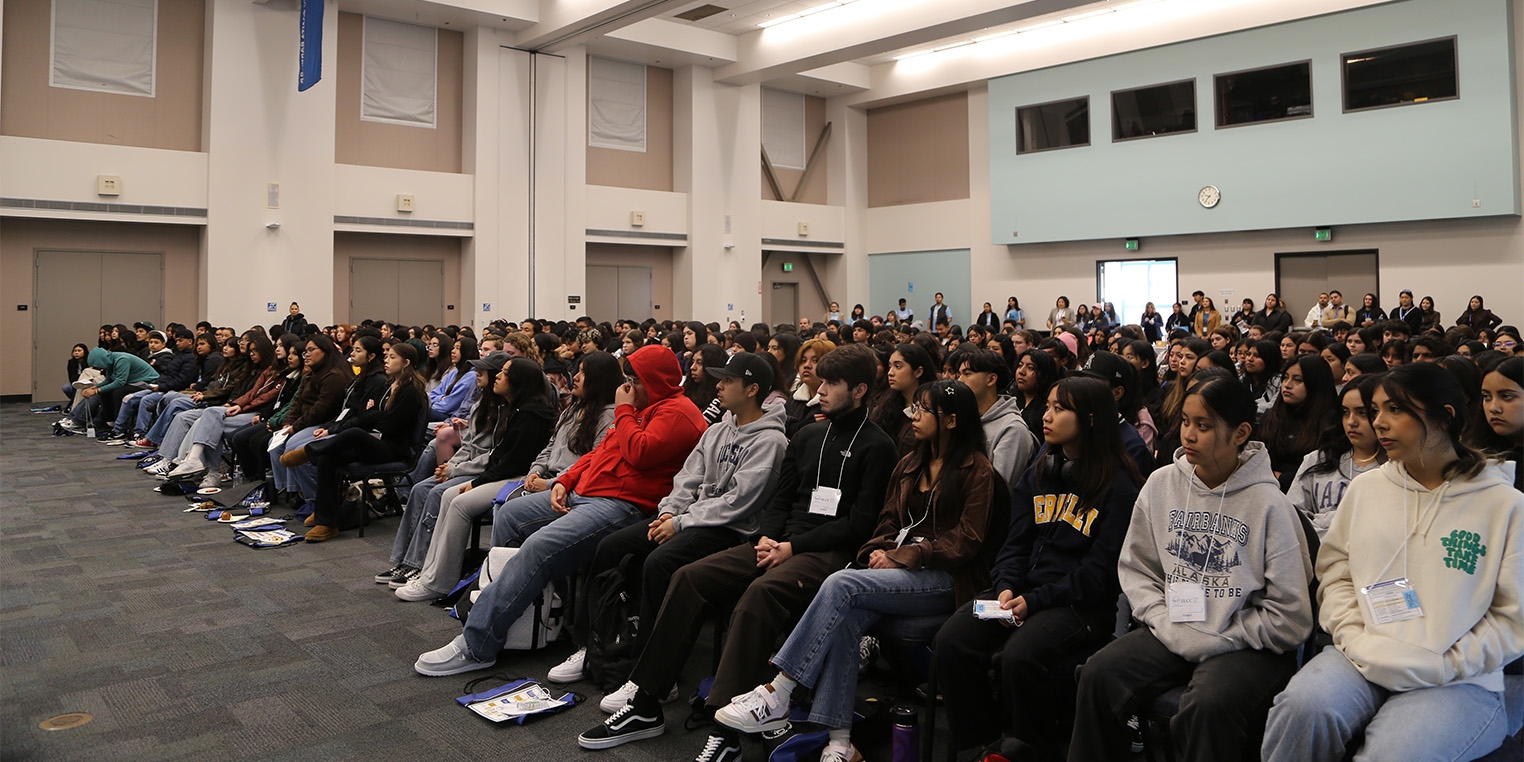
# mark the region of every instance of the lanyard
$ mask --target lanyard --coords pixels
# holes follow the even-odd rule
[[[1215,531],[1220,522],[1227,491],[1227,482],[1224,481],[1218,509],[1208,527],[1208,533]],[[1201,564],[1201,575],[1205,577],[1210,560],[1210,542]],[[1188,490],[1185,511],[1185,521],[1189,522],[1191,496],[1195,490]],[[1194,565],[1188,565],[1187,569],[1194,568]],[[1186,531],[1182,527],[1182,532]]]
[[[866,423],[867,419],[866,414],[849,443],[848,447],[844,452],[835,488],[839,489],[844,477],[845,466],[857,438]],[[822,443],[821,449],[817,459],[817,471],[816,490],[820,487],[821,472],[823,468],[823,454],[830,437],[834,422],[828,422],[828,429]]]
[[[1427,512],[1422,509],[1421,500],[1415,496],[1415,522],[1411,527],[1407,526],[1407,496],[1404,495],[1404,513],[1405,531],[1403,539],[1398,545],[1397,549],[1377,574],[1373,582],[1381,582],[1400,554],[1404,562],[1402,578],[1407,578],[1408,562],[1406,551],[1406,544],[1423,524],[1423,519]],[[1438,493],[1444,488],[1435,489],[1435,497],[1428,511],[1437,510],[1442,495]],[[1408,480],[1406,469],[1403,468],[1405,492],[1413,492],[1406,489]]]

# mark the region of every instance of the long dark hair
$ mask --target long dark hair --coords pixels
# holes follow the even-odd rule
[[[702,411],[717,397],[717,379],[708,373],[706,369],[723,367],[726,363],[725,351],[718,345],[710,343],[699,343],[693,351],[693,360],[701,362],[706,371],[699,380],[695,381],[690,377],[684,385],[684,394]]]
[[[1030,401],[1022,399],[1022,417],[1030,431],[1040,432],[1042,428],[1042,418],[1046,410],[1046,402],[1050,387],[1060,379],[1060,372],[1056,360],[1046,351],[1036,347],[1023,352],[1018,360],[1018,367],[1021,359],[1028,359],[1037,371],[1038,379]],[[1022,395],[1018,387],[1018,399]]]
[[[1246,423],[1252,425],[1257,415],[1257,402],[1247,389],[1229,370],[1210,368],[1195,373],[1188,381],[1186,397],[1199,396],[1210,413],[1224,421],[1229,432],[1235,431],[1238,427]],[[1173,425],[1178,429],[1183,424],[1177,415]],[[1240,445],[1238,450],[1242,451],[1244,445]]]
[[[1078,484],[1072,485],[1082,507],[1096,507],[1104,503],[1119,471],[1136,486],[1144,482],[1123,441],[1117,407],[1110,384],[1092,377],[1072,376],[1060,380],[1054,385],[1060,406],[1078,415],[1084,433],[1080,440],[1084,456],[1075,461],[1079,467]],[[1035,476],[1035,484],[1042,489],[1047,470],[1039,464]],[[1049,457],[1060,459],[1064,457],[1061,451],[1049,446]]]
[[[801,342],[798,336],[791,332],[780,332],[771,336],[769,340],[777,342],[785,357],[780,361],[781,375],[780,381],[791,391],[797,378],[798,355],[801,347]]]
[[[945,452],[939,452],[940,446],[939,437],[917,442],[916,451],[924,468],[940,456],[943,465],[934,488],[944,496],[954,497],[954,505],[961,507],[964,501],[961,463],[975,453],[986,458],[987,442],[980,419],[976,397],[968,386],[957,380],[938,380],[919,386],[914,398],[921,407],[939,419],[946,415],[955,415],[958,421],[952,430]]]
[[[453,390],[464,378],[473,377],[471,361],[481,358],[477,340],[469,336],[462,336],[456,343],[460,350],[461,360],[453,365],[457,370],[457,374],[446,389],[447,393]]]
[[[523,357],[515,357],[500,372],[507,375],[510,391],[509,403],[515,410],[531,403],[539,402],[548,406],[550,403],[546,386],[546,377],[540,365],[531,359]]]
[[[438,332],[428,339],[438,341],[439,349],[436,358],[429,358],[426,367],[422,370],[428,380],[434,382],[440,382],[447,371],[452,366],[449,358],[454,349],[455,340],[446,333]]]
[[[1309,473],[1332,473],[1338,469],[1341,458],[1354,448],[1345,432],[1341,415],[1336,415],[1325,430],[1322,441],[1318,449],[1318,460],[1308,469]],[[1335,410],[1342,410],[1344,396],[1358,392],[1368,420],[1373,393],[1380,382],[1380,374],[1363,374],[1351,380],[1339,394]],[[1379,462],[1385,462],[1385,450],[1378,445],[1376,454]]]
[[[1489,426],[1485,426],[1485,419],[1481,436],[1478,437],[1478,449],[1490,455],[1502,455],[1519,449],[1519,444],[1507,437],[1498,434]],[[1484,379],[1492,374],[1496,373],[1524,388],[1524,357],[1511,357],[1499,363],[1484,375]],[[1518,463],[1517,468],[1524,468],[1524,463]]]
[[[1379,383],[1393,405],[1418,419],[1426,437],[1430,425],[1438,425],[1444,430],[1458,459],[1446,468],[1443,475],[1446,480],[1475,477],[1484,467],[1487,459],[1481,453],[1464,443],[1462,436],[1466,422],[1464,413],[1466,401],[1460,382],[1450,373],[1434,363],[1411,363],[1396,367],[1381,376]],[[1455,410],[1454,415],[1445,411],[1446,405]]]
[[[332,370],[344,371],[348,366],[348,360],[342,354],[332,339],[321,333],[307,334],[306,343],[314,345],[323,352],[324,358],[310,370],[314,375]]]
[[[273,342],[263,333],[254,333],[248,336],[248,346],[247,355],[252,368],[256,371],[262,371],[273,366],[275,358],[275,351]]]
[[[892,435],[899,431],[907,420],[902,413],[906,406],[902,393],[887,384],[888,358],[885,363],[885,387],[875,395],[869,406],[871,420]],[[923,385],[937,378],[939,367],[935,362],[931,354],[917,343],[905,343],[895,346],[889,357],[897,352],[909,366],[913,375],[919,370],[919,376]],[[915,393],[919,394],[920,386]]]
[[[1190,379],[1196,371],[1194,363],[1190,374],[1184,375],[1177,373],[1162,405],[1163,419],[1178,425],[1183,409],[1185,399],[1188,395],[1191,386]],[[1192,337],[1182,342],[1182,350],[1191,352],[1198,360],[1212,351],[1210,344],[1203,339]]]
[[[1251,343],[1248,351],[1255,353],[1265,365],[1265,370],[1257,374],[1244,369],[1244,381],[1253,395],[1258,397],[1264,393],[1270,381],[1281,372],[1284,362],[1281,356],[1279,346],[1274,342],[1263,339]]]
[[[408,363],[408,367],[404,369],[400,376],[392,382],[390,393],[387,400],[386,409],[390,410],[404,395],[415,396],[426,404],[427,393],[425,389],[425,381],[417,369],[418,359],[417,349],[403,342],[398,342],[392,345],[392,351]],[[369,351],[369,346],[363,343],[368,340],[374,342],[379,348],[380,340],[371,336],[363,336],[354,340],[360,343]]]
[[[356,344],[360,346],[372,357],[365,367],[361,368],[357,378],[362,378],[370,373],[379,371],[384,373],[384,351],[380,339],[373,336],[361,336],[351,341],[351,347]]]
[[[1306,390],[1305,401],[1295,405],[1286,402],[1284,397],[1278,398],[1264,418],[1260,437],[1273,459],[1298,460],[1316,448],[1332,416],[1337,403],[1336,386],[1330,365],[1318,355],[1298,356],[1286,370],[1288,380],[1293,367],[1300,370]]]
[[[573,454],[582,455],[592,450],[599,433],[599,420],[601,411],[613,402],[615,393],[623,381],[623,374],[618,360],[603,352],[590,352],[581,359],[579,371],[583,376],[583,396],[575,398],[567,410],[565,420],[574,421],[575,428],[568,439],[568,447]]]

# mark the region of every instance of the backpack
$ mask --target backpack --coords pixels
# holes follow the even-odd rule
[[[583,673],[605,691],[615,690],[627,680],[638,654],[633,650],[639,623],[639,602],[629,587],[630,580],[638,578],[636,566],[641,561],[631,554],[625,556],[618,565],[593,576],[588,582],[584,593],[587,597],[588,633]]]
[[[551,582],[542,590],[533,603],[509,628],[504,645],[505,650],[538,650],[559,638],[564,624],[565,615],[562,597]],[[513,556],[519,552],[519,548],[493,547],[482,566],[477,585],[451,609],[451,615],[465,623],[482,589],[489,585]]]

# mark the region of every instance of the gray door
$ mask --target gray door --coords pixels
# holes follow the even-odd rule
[[[1315,305],[1319,294],[1335,289],[1343,294],[1345,303],[1357,309],[1365,293],[1380,294],[1378,274],[1378,252],[1371,250],[1349,252],[1321,253],[1281,253],[1276,255],[1277,277],[1277,292],[1286,304],[1296,326],[1300,326],[1308,310]],[[1395,304],[1395,296],[1390,301]]]
[[[653,311],[652,282],[652,271],[651,267],[631,266],[619,266],[617,314],[608,321],[623,318],[642,320],[651,315]]]
[[[798,300],[798,285],[794,283],[780,283],[774,282],[772,286],[769,303],[769,314],[765,319],[769,324],[776,325],[785,323],[792,324],[796,323],[799,317]]]
[[[350,299],[349,323],[356,324],[365,319],[385,320],[410,325],[443,325],[444,316],[443,301],[444,284],[443,263],[437,260],[396,260],[351,258]]]
[[[398,308],[399,322],[411,325],[445,325],[444,294],[444,263],[436,260],[404,260],[398,262]]]
[[[586,284],[587,295],[586,314],[595,320],[612,322],[622,318],[641,320],[653,313],[652,280],[652,268],[641,266],[588,265],[586,269]]]
[[[163,253],[105,252],[38,250],[34,256],[34,301],[33,396],[35,401],[61,400],[70,350],[76,342],[95,348],[99,326],[106,324],[131,324],[147,320],[163,327]]]

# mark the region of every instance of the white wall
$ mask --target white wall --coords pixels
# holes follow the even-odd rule
[[[334,215],[397,219],[433,220],[472,222],[474,214],[474,180],[470,175],[343,164],[335,164]],[[400,194],[413,195],[415,205],[412,213],[396,211],[396,197]],[[386,228],[393,232],[411,232],[404,229]],[[441,231],[428,229],[427,234],[436,235]]]
[[[0,197],[42,200],[203,208],[207,206],[207,155],[203,153],[5,136],[0,138]],[[123,221],[121,213],[27,210],[26,216]],[[97,176],[114,175],[122,179],[121,195],[111,197],[97,195]],[[153,221],[200,224],[205,220],[155,216]]]

